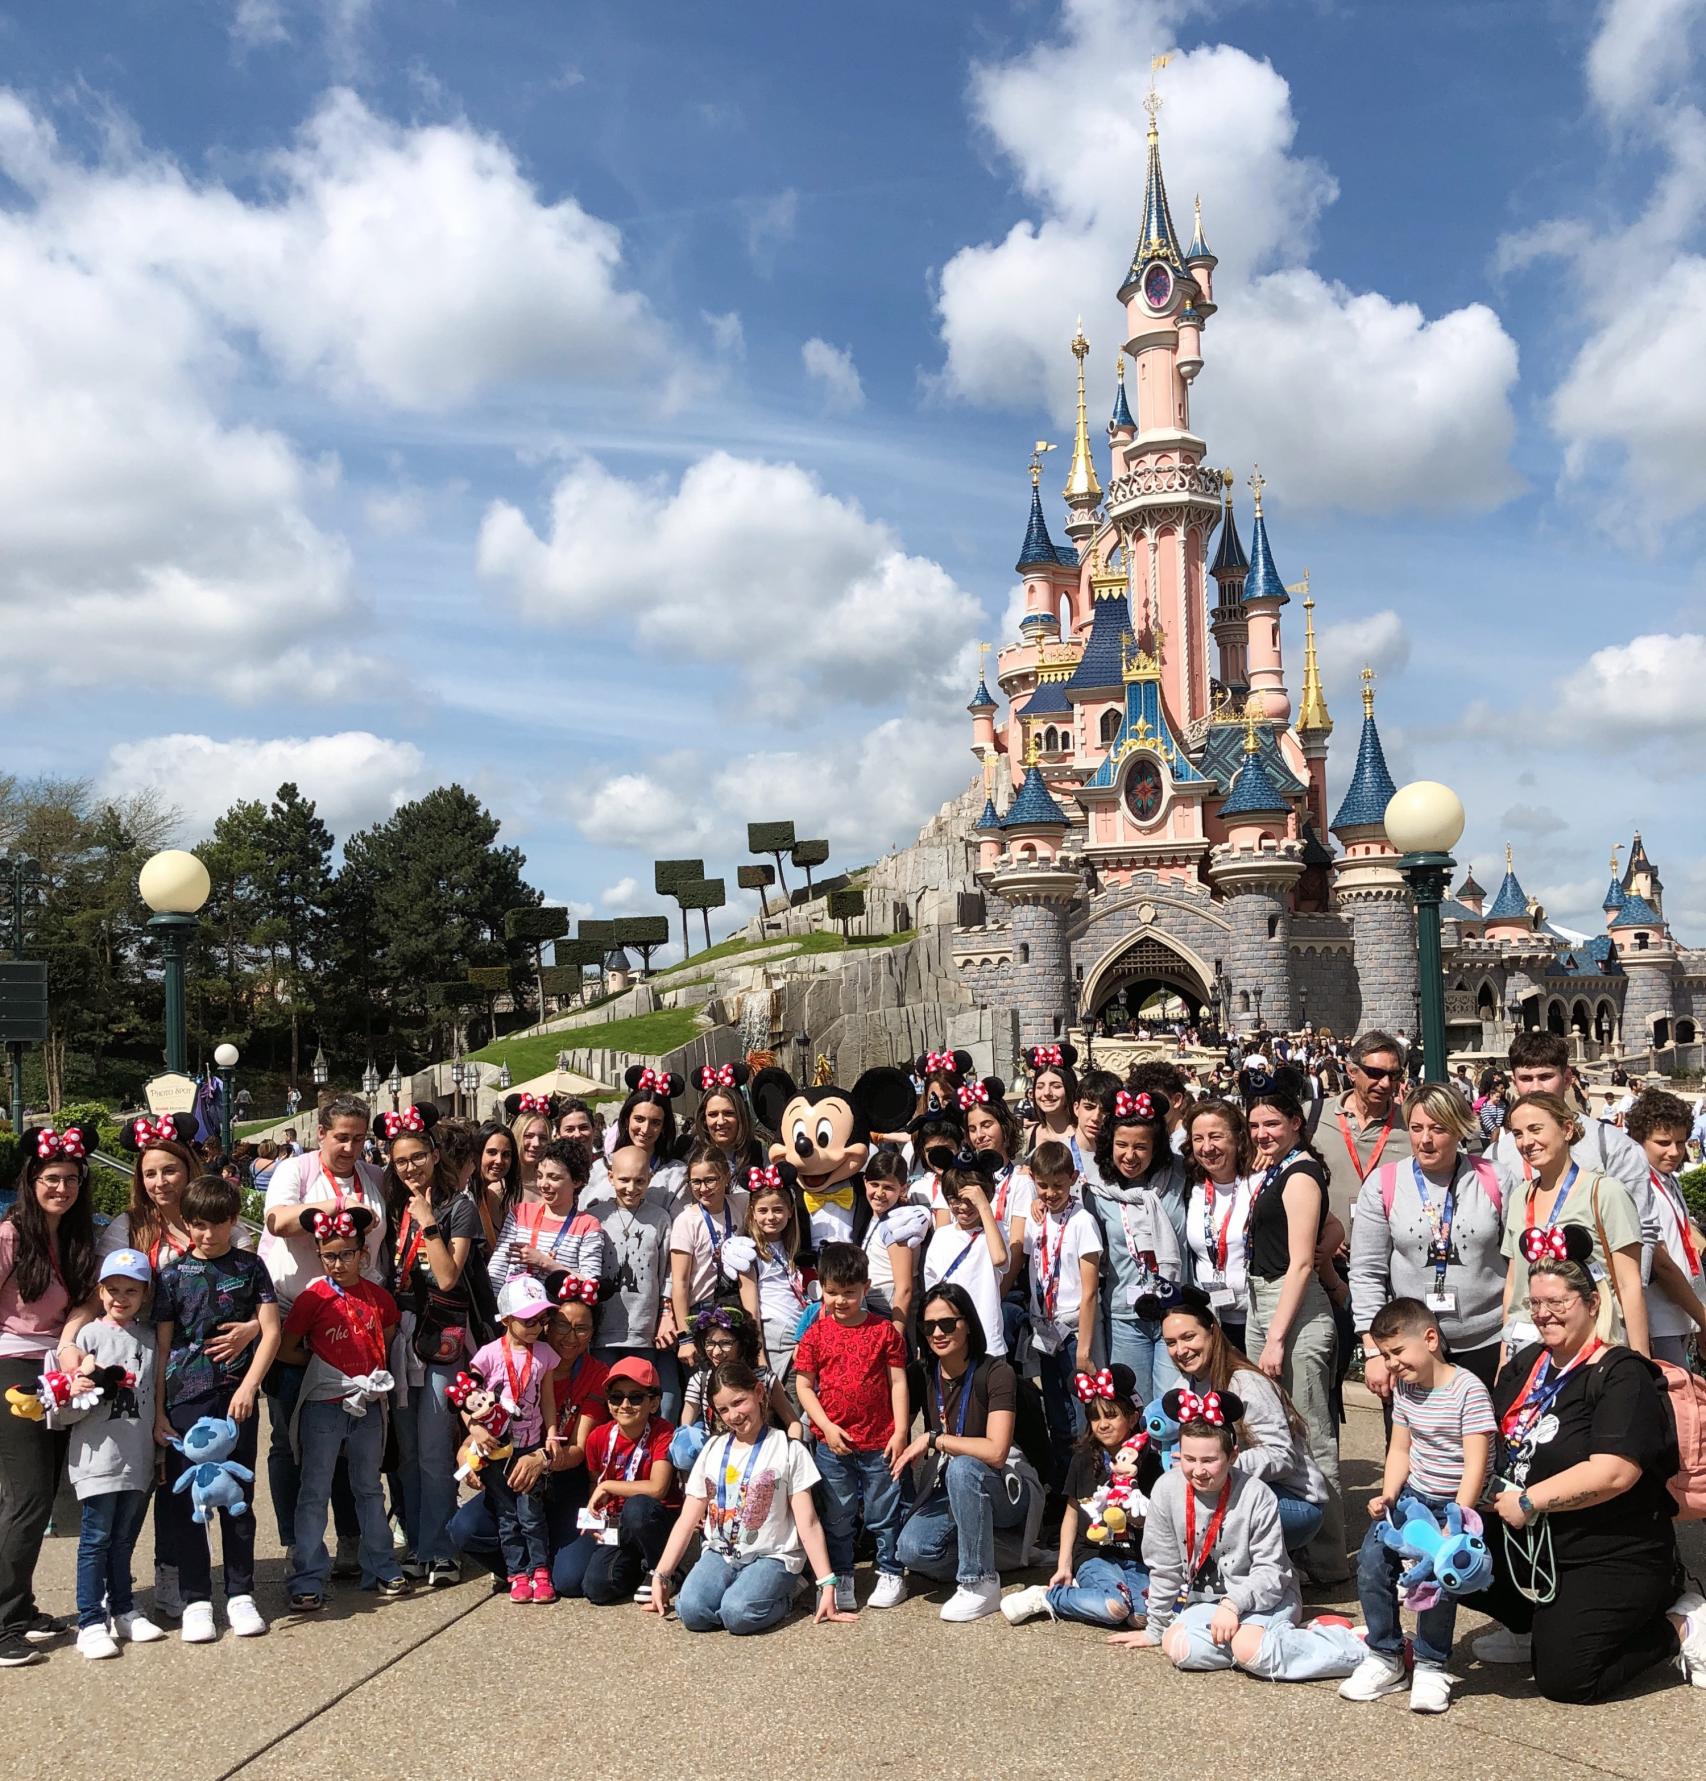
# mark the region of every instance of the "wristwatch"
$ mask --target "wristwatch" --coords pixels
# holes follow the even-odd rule
[[[934,1453],[938,1451],[939,1435],[937,1431],[929,1431],[927,1438],[927,1452]]]
[[[423,1238],[438,1238],[441,1234],[440,1226],[436,1222],[421,1227],[421,1234]]]
[[[821,1589],[833,1587],[839,1582],[837,1574],[832,1572],[816,1579],[816,1588]]]

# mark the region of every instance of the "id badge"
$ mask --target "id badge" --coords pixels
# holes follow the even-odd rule
[[[600,1512],[583,1507],[577,1513],[577,1530],[582,1533],[592,1533],[602,1537],[608,1530],[605,1516]]]
[[[1428,1292],[1425,1302],[1428,1310],[1436,1314],[1455,1314],[1457,1310],[1457,1296],[1454,1290]]]
[[[1236,1296],[1227,1286],[1221,1285],[1210,1287],[1208,1295],[1211,1308],[1218,1312],[1233,1308],[1236,1303]]]

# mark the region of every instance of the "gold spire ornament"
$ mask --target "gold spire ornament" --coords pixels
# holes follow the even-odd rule
[[[1305,660],[1299,712],[1296,728],[1299,735],[1318,735],[1324,737],[1332,732],[1333,725],[1326,704],[1319,671],[1313,616],[1315,603],[1308,591],[1308,572],[1306,568],[1303,581],[1305,621]]]
[[[1613,844],[1610,857],[1610,869],[1611,877],[1615,880],[1620,876],[1620,868],[1619,855],[1622,843]]]
[[[1257,732],[1258,702],[1253,696],[1246,705],[1244,716],[1245,736],[1243,748],[1246,756],[1252,756],[1261,752]]]
[[[1513,852],[1511,844],[1507,841],[1505,847],[1506,869],[1507,875],[1514,875],[1514,868]]]
[[[1248,485],[1254,494],[1253,513],[1255,518],[1261,518],[1263,513],[1262,501],[1263,491],[1267,485],[1257,464],[1252,470]]]
[[[1363,709],[1365,719],[1372,718],[1374,705],[1374,689],[1375,673],[1371,666],[1365,665],[1361,672]]]
[[[1085,362],[1089,349],[1080,318],[1070,348],[1077,362],[1077,408],[1072,462],[1063,492],[1067,502],[1075,508],[1089,510],[1100,501],[1101,491],[1091,456],[1086,404]],[[1087,518],[1087,511],[1075,517]]]

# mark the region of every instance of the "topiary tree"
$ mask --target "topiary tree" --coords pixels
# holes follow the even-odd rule
[[[756,854],[770,854],[774,857],[779,885],[785,900],[788,896],[786,881],[782,868],[782,853],[795,845],[794,824],[790,822],[761,822],[748,824],[748,852]]]
[[[850,887],[831,892],[827,899],[827,912],[830,917],[840,921],[844,940],[849,939],[848,921],[865,913],[865,898],[862,888]]]
[[[528,945],[532,949],[536,989],[538,996],[540,1019],[544,1018],[543,948],[546,943],[557,941],[569,933],[569,911],[563,906],[538,906],[513,909],[505,915],[504,932],[507,940]]]
[[[559,963],[542,969],[540,975],[542,994],[566,998],[578,997],[582,986],[583,965],[579,961],[572,963]]]
[[[710,909],[723,907],[726,902],[725,881],[721,878],[701,879],[682,882],[675,892],[684,909],[698,909],[702,914],[706,948],[710,946],[708,914]]]
[[[672,897],[680,903],[676,888],[680,883],[704,880],[704,864],[702,859],[679,859],[654,861],[654,884],[658,895]],[[682,903],[684,958],[690,951],[687,926],[686,905]]]
[[[649,976],[651,969],[651,953],[656,947],[668,943],[669,927],[666,916],[637,916],[616,919],[614,923],[614,944],[624,948],[632,947],[642,953],[644,973]]]
[[[497,996],[511,989],[510,973],[508,966],[471,966],[466,970],[469,983],[483,991],[487,1007],[489,1040],[495,1040],[497,1036],[495,1003]]]
[[[829,844],[827,839],[814,839],[794,842],[790,855],[792,862],[806,871],[808,900],[814,895],[811,874],[813,867],[823,865],[829,857]]]
[[[776,869],[768,864],[742,865],[737,868],[737,885],[744,890],[758,890],[761,900],[761,913],[768,915],[767,888],[776,882]]]

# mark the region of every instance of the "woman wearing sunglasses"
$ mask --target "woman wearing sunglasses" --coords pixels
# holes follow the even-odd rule
[[[958,1623],[982,1618],[1000,1609],[1000,1584],[995,1555],[995,1531],[1027,1526],[1032,1509],[1033,1488],[1007,1468],[1015,1431],[1016,1378],[1007,1359],[989,1356],[983,1323],[969,1292],[954,1282],[942,1282],[925,1294],[920,1323],[926,1354],[924,1403],[927,1429],[895,1460],[894,1475],[901,1479],[916,1462],[926,1459],[917,1506],[900,1531],[897,1554],[903,1566],[938,1581],[956,1580],[957,1590],[940,1612],[943,1620]]]

